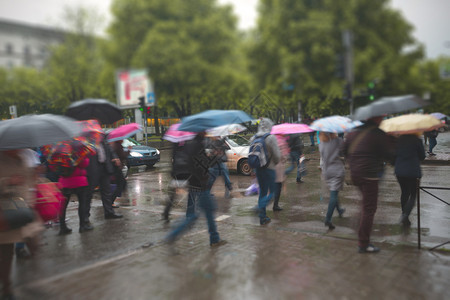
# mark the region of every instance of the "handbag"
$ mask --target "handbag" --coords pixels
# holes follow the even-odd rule
[[[37,198],[35,204],[35,209],[44,221],[49,221],[57,218],[60,212],[61,208],[64,198],[64,196],[59,188],[57,183],[51,182],[41,183],[36,185],[37,191]]]
[[[33,221],[34,219],[34,214],[33,209],[29,207],[25,200],[21,197],[14,196],[10,196],[5,198],[0,199],[0,232],[2,232],[20,228]]]

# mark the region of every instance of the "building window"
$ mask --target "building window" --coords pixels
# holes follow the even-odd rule
[[[13,46],[11,44],[7,44],[6,47],[6,53],[9,54],[13,54]]]

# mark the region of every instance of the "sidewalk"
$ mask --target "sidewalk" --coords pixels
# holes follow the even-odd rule
[[[353,186],[346,186],[340,198],[347,210],[344,218],[335,217],[333,221],[337,227],[334,231],[328,231],[323,223],[328,193],[322,189],[316,165],[318,161],[312,156],[308,163],[309,173],[303,184],[295,184],[295,177],[290,177],[285,185],[281,202],[284,210],[278,213],[267,211],[273,221],[267,226],[261,226],[250,209],[256,202],[256,196],[245,197],[237,191],[232,200],[223,199],[223,180],[218,180],[213,190],[218,203],[218,231],[229,243],[217,249],[210,249],[205,221],[202,217],[194,227],[174,245],[179,255],[172,255],[172,249],[160,242],[176,221],[183,219],[185,202],[175,209],[172,224],[167,225],[160,220],[167,177],[157,172],[147,172],[129,178],[130,190],[140,192],[134,206],[119,209],[125,216],[123,220],[104,220],[100,200],[94,202],[91,220],[95,227],[94,231],[81,234],[77,232],[76,204],[72,202],[69,208],[69,225],[73,225],[74,233],[67,236],[57,236],[57,227],[46,230],[40,254],[34,260],[17,262],[15,269],[16,294],[19,299],[396,299],[446,299],[450,273],[450,255],[448,250],[430,251],[417,249],[417,231],[415,213],[412,219],[413,225],[410,232],[402,231],[398,224],[399,208],[399,188],[390,168],[380,186],[380,199],[372,236],[373,242],[383,250],[377,254],[358,254],[356,237],[359,209],[359,196]],[[448,209],[424,196],[422,205],[424,212],[422,219],[422,240],[424,248],[446,240],[450,237]],[[447,183],[449,166],[424,166],[424,182]],[[243,191],[251,181],[250,177],[231,175],[237,189]]]

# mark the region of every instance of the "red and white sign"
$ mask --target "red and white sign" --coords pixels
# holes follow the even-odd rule
[[[139,107],[139,98],[144,96],[146,99],[147,106],[155,106],[155,98],[152,84],[149,77],[147,75],[147,70],[122,70],[116,73],[117,101],[120,108],[132,108]]]

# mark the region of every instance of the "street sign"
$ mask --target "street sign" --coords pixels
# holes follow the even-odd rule
[[[17,109],[16,105],[11,105],[13,106],[9,106],[9,110],[10,114],[13,118],[17,118]]]

